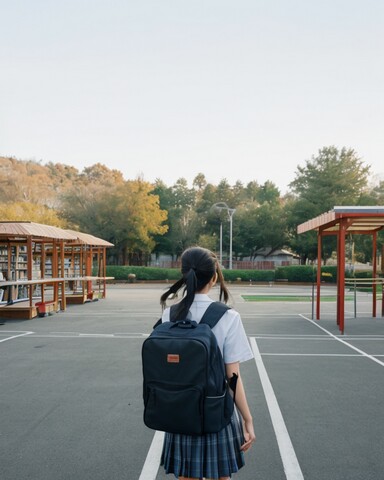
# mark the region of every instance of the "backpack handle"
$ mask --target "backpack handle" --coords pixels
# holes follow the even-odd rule
[[[187,320],[184,320],[180,321],[172,322],[171,328],[175,328],[176,327],[180,328],[189,329],[195,328],[197,327],[197,323],[195,321]]]

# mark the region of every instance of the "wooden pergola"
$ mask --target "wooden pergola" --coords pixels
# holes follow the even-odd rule
[[[65,230],[76,237],[76,239],[66,243],[65,252],[65,257],[69,259],[73,268],[72,273],[80,277],[93,277],[98,282],[99,288],[99,293],[94,292],[91,279],[83,281],[71,281],[72,290],[72,294],[67,295],[67,301],[70,303],[83,303],[88,300],[92,300],[96,297],[105,298],[106,292],[106,248],[114,246],[113,244],[107,241],[89,234],[72,230]]]
[[[317,288],[316,319],[320,320],[320,291],[321,281],[322,239],[324,236],[333,235],[337,237],[337,323],[341,332],[344,333],[344,324],[345,314],[344,310],[345,292],[345,243],[346,235],[351,234],[363,234],[372,236],[372,276],[374,280],[377,276],[377,233],[384,228],[384,206],[354,207],[356,206],[335,206],[332,210],[301,224],[297,228],[297,232],[300,234],[313,230],[317,231],[318,244],[317,265]],[[376,318],[376,282],[372,281],[373,296],[372,309],[372,316]],[[382,301],[382,311],[384,307],[384,303]]]
[[[38,314],[44,314],[66,308],[69,282],[80,282],[82,286],[82,296],[89,300],[93,300],[92,282],[96,281],[103,287],[98,294],[98,298],[104,298],[106,289],[105,263],[106,251],[112,244],[96,237],[84,233],[31,222],[0,222],[0,316],[19,318],[32,318]],[[75,251],[79,252],[80,259],[78,272],[71,268],[69,256],[73,256]],[[93,275],[93,261],[96,256],[97,266]]]

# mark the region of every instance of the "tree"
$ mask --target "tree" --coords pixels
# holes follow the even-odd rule
[[[344,147],[340,150],[333,146],[320,149],[317,157],[312,157],[312,161],[307,161],[304,167],[298,166],[295,179],[290,184],[292,191],[299,197],[309,203],[312,207],[312,213],[316,216],[331,209],[336,205],[357,205],[360,197],[367,188],[367,185],[370,167],[364,164],[353,149],[347,149]]]
[[[65,228],[66,224],[65,220],[60,217],[58,212],[44,205],[40,205],[27,202],[12,202],[14,203],[0,204],[0,217],[2,221],[13,221],[17,222],[26,221],[33,222]]]
[[[364,164],[353,149],[343,148],[339,150],[333,146],[321,148],[317,156],[306,162],[304,167],[298,166],[295,179],[290,184],[293,194],[288,205],[287,216],[289,220],[292,247],[301,255],[304,262],[308,255],[315,257],[316,245],[316,237],[312,231],[298,236],[296,232],[297,225],[328,211],[338,205],[358,205],[366,191],[370,167]],[[335,247],[335,239],[325,238],[323,244],[324,260],[330,256]]]
[[[236,211],[236,222],[234,222],[234,249],[237,255],[241,257],[253,257],[258,249],[268,247],[273,251],[286,245],[287,241],[287,225],[283,207],[278,203],[269,203],[265,202],[262,206],[258,206],[251,204]]]
[[[233,208],[233,191],[230,185],[226,179],[222,179],[216,188],[216,201],[214,202],[223,202],[227,204],[232,208]]]
[[[257,201],[258,196],[260,188],[259,184],[256,181],[252,181],[248,183],[245,189],[246,191],[246,196],[248,200],[248,201],[253,202]]]
[[[105,213],[110,216],[113,214],[116,221],[114,226],[113,233],[116,245],[119,249],[121,256],[121,260],[123,264],[135,262],[141,264],[145,261],[144,257],[149,255],[155,246],[154,236],[165,234],[168,228],[164,223],[167,218],[167,212],[160,209],[159,202],[159,197],[152,193],[154,187],[149,183],[139,179],[132,181],[127,181],[121,186],[116,189],[112,205],[113,205],[113,210],[108,202],[104,203]]]
[[[133,181],[127,181],[113,189],[105,186],[93,184],[78,186],[63,199],[63,213],[67,219],[83,231],[108,240],[114,244],[115,261],[124,264],[134,262],[143,263],[155,245],[154,236],[163,234],[167,231],[167,227],[164,223],[167,217],[167,213],[159,207],[159,196],[152,194],[153,186],[149,183],[138,179]]]
[[[280,198],[280,192],[279,190],[274,183],[270,181],[266,181],[263,185],[259,187],[258,191],[256,192],[255,199],[261,204],[266,203],[264,202],[271,203],[278,202]]]
[[[202,173],[198,173],[200,174],[197,174],[193,181],[193,186],[196,188],[200,191],[204,189],[207,184],[207,182],[204,174]]]
[[[170,231],[169,235],[171,240],[173,254],[177,256],[189,246],[197,242],[198,230],[198,217],[195,210],[196,202],[196,193],[194,189],[189,189],[186,178],[179,178],[171,189],[173,197],[173,204],[169,210],[169,219]]]
[[[84,168],[82,174],[81,172],[80,179],[85,183],[92,183],[110,187],[114,187],[118,185],[123,185],[124,181],[123,176],[121,172],[115,169],[110,169],[102,164],[98,163],[88,167]]]
[[[171,225],[171,221],[172,221],[170,213],[173,207],[173,196],[171,187],[169,187],[160,179],[156,179],[152,192],[152,194],[157,196],[159,199],[159,205],[160,209],[167,212],[167,221],[168,231],[164,234],[154,236],[155,244],[154,253],[157,255],[161,254],[165,254],[172,255],[173,251],[172,242],[170,237]]]
[[[302,265],[306,263],[307,259],[314,260],[317,256],[317,237],[316,232],[312,231],[299,235],[297,233],[297,226],[308,219],[313,218],[313,212],[310,205],[303,199],[294,197],[293,195],[288,194],[285,198],[284,209],[286,221],[287,223],[288,237],[287,243],[293,251],[300,255]]]
[[[0,157],[0,200],[5,203],[14,202],[29,202],[38,205],[43,205],[52,206],[56,193],[51,183],[51,179],[47,168],[34,160],[23,161],[12,158]]]

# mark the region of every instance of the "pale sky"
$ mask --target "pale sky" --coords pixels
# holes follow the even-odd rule
[[[226,178],[229,183],[272,180],[284,193],[298,166],[303,165],[324,146],[351,147],[372,169],[372,173],[384,177],[384,2],[380,0],[108,0],[0,0],[0,155],[73,165],[80,170],[98,162],[122,171],[127,180],[141,175],[150,182],[160,177],[168,186],[183,176],[190,182],[201,171],[212,184]]]

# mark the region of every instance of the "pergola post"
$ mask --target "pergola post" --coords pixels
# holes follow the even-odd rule
[[[316,319],[319,320],[320,318],[320,307],[321,291],[320,293],[321,287],[321,273],[322,251],[322,233],[321,229],[319,229],[318,234],[318,242],[317,263],[317,285],[316,306]]]
[[[57,278],[58,276],[58,257],[57,250],[58,252],[57,244],[57,240],[53,238],[52,251],[52,258],[51,262],[52,266],[52,278]],[[58,284],[54,282],[53,287],[53,300],[57,305],[58,303]]]
[[[44,241],[41,241],[41,278],[44,279],[45,277],[45,272],[46,254],[46,246]],[[45,300],[45,285],[43,284],[41,284],[41,301],[44,302]]]
[[[28,280],[32,280],[33,260],[33,250],[32,237],[28,235],[27,240],[27,278]],[[29,300],[29,305],[31,309],[33,305],[33,299],[32,301],[33,293],[33,286],[29,284],[28,288]]]
[[[377,275],[377,233],[376,230],[373,234],[372,248],[373,250],[372,255],[373,261],[372,259],[373,265],[373,272],[372,276],[374,280],[373,279],[372,288],[372,315],[375,319],[376,315],[376,295],[377,289],[375,280]]]
[[[61,271],[60,276],[64,279],[65,275],[65,245],[64,240],[60,240],[60,257]],[[66,310],[66,305],[65,284],[65,279],[61,283],[61,310]]]
[[[382,285],[381,304],[381,315],[383,318],[384,314],[384,283],[382,281]],[[381,268],[380,268],[382,276],[384,273],[384,245],[382,245],[381,252]]]
[[[341,333],[344,334],[344,326],[345,292],[345,240],[346,224],[346,220],[342,218],[340,221],[339,230],[337,238],[337,304],[337,324]]]

